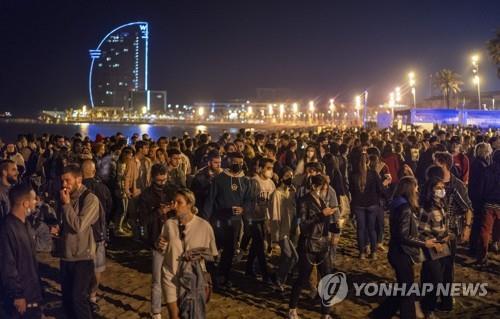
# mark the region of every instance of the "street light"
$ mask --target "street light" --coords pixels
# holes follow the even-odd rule
[[[414,72],[410,72],[408,75],[410,88],[411,88],[411,92],[413,100],[413,107],[416,108],[416,97],[415,80],[415,76]]]
[[[477,54],[473,54],[471,58],[473,67],[472,72],[473,70],[473,81],[476,86],[477,86],[478,104],[478,108],[481,109],[481,98],[480,87],[479,68],[479,57]]]
[[[204,109],[201,105],[198,109],[198,114],[201,118],[204,114]]]
[[[309,108],[310,118],[312,122],[313,120],[313,114],[315,110],[315,107],[314,102],[315,101],[311,100],[309,102]]]
[[[329,108],[331,113],[332,121],[334,120],[335,104],[335,99],[333,98],[329,100]]]
[[[359,110],[361,107],[361,97],[360,95],[356,95],[355,98],[355,104],[356,116],[359,117]]]
[[[268,106],[268,113],[271,117],[273,114],[273,106],[274,105],[270,104]]]
[[[390,92],[389,97],[389,106],[391,109],[391,114],[393,120],[394,118],[394,114],[395,98],[395,94],[394,92]]]
[[[401,100],[401,90],[399,86],[395,88],[395,100],[398,104]]]
[[[280,104],[279,106],[279,110],[280,118],[284,118],[283,117],[285,110],[285,106],[284,104]]]

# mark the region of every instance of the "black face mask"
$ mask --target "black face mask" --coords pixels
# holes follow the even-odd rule
[[[288,178],[283,180],[284,185],[289,186],[293,185],[292,184],[292,178]]]
[[[230,169],[234,174],[238,173],[242,170],[242,166],[241,164],[233,163],[235,164],[231,164]]]
[[[160,191],[164,189],[165,185],[164,184],[154,183],[153,182],[153,186],[155,189]]]

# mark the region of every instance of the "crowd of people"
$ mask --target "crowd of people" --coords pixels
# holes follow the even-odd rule
[[[97,301],[100,278],[106,267],[106,248],[119,238],[130,238],[152,251],[151,318],[161,318],[162,300],[166,301],[169,318],[204,318],[212,289],[231,289],[235,265],[242,264],[246,275],[279,292],[290,289],[289,319],[300,318],[297,309],[302,291],[306,289],[317,295],[309,277],[316,268],[320,277],[333,272],[342,231],[350,221],[355,228],[360,259],[388,258],[399,283],[414,283],[414,265],[422,263],[421,282],[452,283],[457,245],[465,245],[477,266],[487,264],[489,250],[497,251],[500,238],[500,137],[497,131],[449,127],[430,131],[323,128],[319,131],[302,130],[260,133],[242,129],[235,136],[225,132],[217,140],[207,133],[153,139],[146,134],[127,137],[120,133],[110,136],[73,136],[21,134],[16,141],[0,142],[0,280],[4,315],[8,318],[42,318],[44,303],[36,252],[50,252],[60,260],[60,279],[64,311],[68,318],[91,318],[100,311]],[[391,318],[398,310],[401,318],[416,318],[418,314],[415,296],[388,297],[372,314],[376,318]],[[452,311],[454,299],[430,294],[419,300],[424,317],[432,319],[435,311]],[[321,318],[330,318],[330,308],[321,303]],[[387,216],[389,221],[390,239],[384,238]],[[276,262],[270,263],[272,253],[280,255]]]

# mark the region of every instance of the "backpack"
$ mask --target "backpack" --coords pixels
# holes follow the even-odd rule
[[[109,241],[107,230],[106,221],[106,213],[99,199],[99,218],[95,223],[91,225],[94,237],[95,242],[97,243],[105,241]],[[88,194],[93,193],[87,188],[81,195],[79,199],[79,205],[78,207],[80,212],[83,206],[84,201]]]

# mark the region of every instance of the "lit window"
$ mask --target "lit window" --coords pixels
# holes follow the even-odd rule
[[[128,52],[130,50],[128,48],[124,48],[123,51],[124,52]]]
[[[107,61],[111,61],[111,57],[107,57],[106,60]]]

